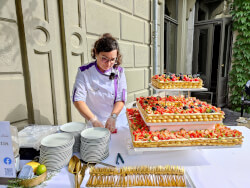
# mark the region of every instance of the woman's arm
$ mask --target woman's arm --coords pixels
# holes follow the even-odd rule
[[[104,125],[99,121],[98,121],[96,117],[91,111],[87,105],[84,101],[75,101],[74,104],[77,109],[83,117],[87,120],[91,122],[94,127],[104,127]]]
[[[107,121],[105,125],[105,128],[109,129],[112,132],[114,132],[116,128],[116,118],[112,117],[113,116],[110,116]],[[117,101],[114,105],[113,109],[111,114],[116,114],[116,117],[117,117],[123,108],[124,106],[124,102],[122,101]]]
[[[84,118],[89,121],[90,120],[94,118],[95,116],[90,110],[86,103],[83,101],[75,101],[74,104],[77,109]]]
[[[122,110],[124,106],[124,102],[122,101],[117,101],[114,105],[113,109],[111,114],[116,114],[118,116],[121,111]]]

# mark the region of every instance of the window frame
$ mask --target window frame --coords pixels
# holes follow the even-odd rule
[[[176,26],[176,30],[178,30],[178,21],[166,15],[164,15],[164,28],[166,24],[166,28],[164,29],[165,35],[164,44],[165,42],[166,49],[164,49],[165,53],[164,62],[164,72],[166,71],[167,67],[167,63],[170,62],[170,58],[169,54],[170,44],[169,40],[171,36],[170,35],[169,29],[171,26],[171,24],[174,24]],[[176,68],[177,63],[176,65],[177,57],[177,33],[175,36],[175,42],[174,40],[175,45],[174,60],[175,64],[174,71],[175,69],[175,73],[176,71],[177,66]],[[171,72],[169,71],[168,71],[166,72]],[[177,13],[178,15],[178,12]]]

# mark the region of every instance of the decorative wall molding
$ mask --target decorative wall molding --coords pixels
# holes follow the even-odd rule
[[[24,29],[26,41],[28,61],[30,73],[31,88],[33,97],[34,115],[35,124],[56,124],[67,121],[65,100],[63,68],[61,50],[60,34],[58,12],[58,2],[54,0],[49,1],[45,0],[27,0],[21,2],[23,15]]]

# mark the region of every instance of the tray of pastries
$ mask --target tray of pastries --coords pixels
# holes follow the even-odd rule
[[[186,97],[168,96],[163,97],[157,96],[158,97],[152,96],[148,97],[140,97],[136,99],[136,103],[140,113],[142,117],[145,122],[150,128],[150,130],[155,130],[164,128],[168,128],[173,130],[179,130],[178,126],[184,127],[189,130],[194,129],[213,129],[216,123],[222,123],[222,119],[224,118],[224,113],[221,109],[214,106],[205,102],[199,100],[193,97],[185,98]]]
[[[237,130],[233,130],[226,126],[222,124],[216,124],[214,129],[193,130],[189,131],[182,128],[177,131],[170,131],[166,129],[163,129],[155,131],[151,131],[142,118],[140,113],[137,108],[126,109],[128,110],[126,112],[129,124],[131,134],[132,142],[134,148],[141,147],[171,147],[194,146],[226,146],[224,147],[232,146],[241,145],[243,141],[243,137],[241,132]]]
[[[195,88],[202,88],[203,84],[203,82],[201,78],[200,79],[198,74],[190,75],[183,75],[182,73],[178,74],[169,73],[167,74],[163,74],[155,75],[151,78],[151,82],[153,86],[159,89],[175,89],[180,88],[178,89]]]

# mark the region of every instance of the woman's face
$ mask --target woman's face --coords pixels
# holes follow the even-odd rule
[[[117,58],[117,50],[112,50],[114,51],[106,52],[101,52],[98,54],[96,54],[97,64],[97,65],[100,70],[100,71],[104,72],[108,70],[113,67],[113,66],[116,62]]]

